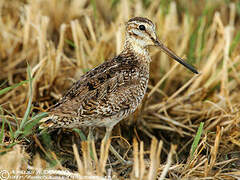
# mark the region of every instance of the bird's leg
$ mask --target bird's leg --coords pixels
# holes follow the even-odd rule
[[[92,159],[93,160],[94,160],[93,151],[93,147],[92,142],[95,143],[94,139],[95,141],[93,134],[93,127],[89,127],[88,137],[87,137],[89,149],[90,156]]]
[[[104,143],[107,144],[107,142],[109,139],[110,138],[113,127],[108,127],[107,126],[106,131],[104,138]]]
[[[89,127],[88,139],[87,137],[88,141],[90,141],[94,140],[93,133],[92,132],[93,128],[91,127]]]
[[[132,163],[131,161],[127,161],[123,159],[123,158],[114,148],[110,143],[109,149],[114,155],[121,163],[121,164],[126,165],[131,165]],[[110,137],[112,130],[113,127],[107,127],[106,129],[106,133],[104,139],[104,145],[106,146],[107,143]]]
[[[79,153],[81,150],[81,139],[79,135],[76,131],[73,131],[72,142],[72,144],[76,144],[76,146],[78,150]]]

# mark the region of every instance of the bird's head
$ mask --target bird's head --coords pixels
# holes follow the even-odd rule
[[[143,51],[149,46],[155,46],[159,47],[170,57],[177,61],[184,66],[189,69],[194,73],[198,74],[198,72],[194,67],[189,64],[186,63],[182,58],[178,57],[175,53],[165,46],[162,42],[158,40],[158,38],[156,34],[155,26],[152,21],[146,18],[140,17],[135,17],[131,19],[126,23],[126,46],[129,45],[134,49],[139,52]]]

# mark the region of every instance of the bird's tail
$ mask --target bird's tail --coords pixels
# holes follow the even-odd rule
[[[53,121],[53,117],[51,116],[47,117],[46,117],[40,120],[39,122],[41,123],[39,127],[40,130],[44,129],[53,128],[54,128],[55,124]]]

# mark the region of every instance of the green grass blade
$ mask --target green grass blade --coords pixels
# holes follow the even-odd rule
[[[0,88],[1,88],[9,81],[5,80],[1,83]]]
[[[82,141],[86,141],[88,139],[86,137],[80,129],[74,128],[73,130],[79,134],[80,138]]]
[[[198,33],[200,28],[200,24],[202,20],[201,16],[199,20],[198,19],[197,27],[195,27],[190,37],[189,44],[188,60],[191,63],[195,63],[196,59],[196,55],[195,54],[197,41]]]
[[[230,49],[230,54],[231,54],[233,50],[234,50],[237,45],[238,43],[239,45],[240,37],[240,31],[238,32],[237,33],[232,42]]]
[[[4,109],[0,106],[0,114],[2,118],[2,128],[0,134],[1,134],[0,137],[0,142],[3,142],[2,137],[3,137],[4,133],[4,131],[5,123],[6,123],[8,124],[10,137],[13,142],[14,138],[14,133],[12,129],[12,127],[9,121],[10,120],[7,120],[4,116],[4,111],[8,113],[9,113],[8,111]],[[16,120],[14,115],[10,113],[13,118],[14,116],[15,121]],[[2,134],[3,132],[3,135]]]
[[[196,151],[198,145],[201,138],[201,137],[203,130],[204,122],[201,122],[198,129],[197,133],[192,144],[190,152],[190,157],[192,160],[195,151]]]
[[[236,11],[239,16],[240,14],[240,2],[237,2],[236,5]]]
[[[0,143],[4,143],[4,131],[5,133],[4,129],[5,125],[5,121],[3,118],[2,124],[0,136]]]
[[[30,68],[28,64],[27,71],[29,82],[29,99],[27,109],[22,120],[20,124],[20,130],[22,130],[28,118],[31,111],[32,103],[32,79],[33,81],[31,74]]]
[[[12,127],[9,121],[7,121],[8,127],[9,127],[10,137],[13,142],[14,138],[14,134],[15,134],[13,130],[12,131]]]
[[[96,7],[96,1],[94,0],[90,0],[90,2],[93,8],[93,11],[94,19],[97,19],[97,7],[96,9],[97,5]]]
[[[24,127],[23,133],[23,137],[28,135],[32,133],[33,127],[36,126],[41,119],[46,116],[47,113],[41,113],[35,116],[29,121],[28,121]]]
[[[111,7],[115,7],[120,1],[121,0],[111,0]]]
[[[88,143],[89,142],[92,142],[90,141],[89,140],[87,137],[86,139],[86,137],[80,129],[74,128],[73,131],[77,132],[79,134],[81,141],[87,141],[88,139]],[[89,153],[92,160],[94,160],[93,148],[91,144],[92,143],[89,143],[90,153],[89,151]]]
[[[65,42],[70,46],[73,48],[76,48],[76,46],[73,41],[66,39],[65,38]]]
[[[1,90],[0,91],[0,95],[2,95],[13,89],[18,87],[28,82],[30,80],[23,80],[25,81],[21,81],[21,82],[11,86],[3,89]]]
[[[5,154],[8,152],[4,150],[5,149],[9,149],[16,145],[17,144],[19,143],[17,142],[13,142],[13,143],[6,145],[4,145],[4,148],[1,152],[0,150],[0,156]]]
[[[16,117],[13,113],[6,109],[3,109],[3,111],[9,114],[14,120],[18,128],[19,128],[19,122]],[[5,121],[8,122],[10,121]]]
[[[48,116],[48,113],[47,112],[43,112],[38,114],[37,114],[30,119],[30,120],[26,122],[26,125],[32,122],[33,121],[35,121],[37,119],[41,120],[43,118]]]
[[[3,143],[4,138],[3,140],[4,136],[4,132],[5,122],[5,118],[4,118],[2,109],[0,106],[0,109],[2,117],[2,125],[0,135],[0,143]]]
[[[42,130],[44,131],[41,131],[41,138],[43,142],[43,144],[48,148],[46,149],[51,149],[52,144],[52,140],[50,135],[46,130]]]

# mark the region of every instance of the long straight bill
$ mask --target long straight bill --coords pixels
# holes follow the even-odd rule
[[[155,41],[156,45],[160,47],[161,47],[161,48],[167,55],[175,60],[190,70],[194,73],[199,74],[197,70],[191,65],[187,63],[181,58],[178,56],[172,51],[168,48],[162,43],[158,41]]]

